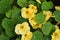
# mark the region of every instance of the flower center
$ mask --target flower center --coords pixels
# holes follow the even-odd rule
[[[19,27],[22,29],[25,27],[23,26]]]

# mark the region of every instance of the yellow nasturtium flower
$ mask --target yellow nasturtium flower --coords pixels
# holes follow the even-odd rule
[[[30,4],[28,9],[33,13],[37,13],[37,7],[31,4]]]
[[[37,1],[40,5],[41,3],[41,1],[40,0],[36,0],[36,3]]]
[[[29,22],[31,25],[33,29],[35,29],[40,28],[41,30],[42,24],[38,24],[35,22],[34,17],[30,17],[32,18],[29,18]]]
[[[30,31],[30,28],[27,22],[25,22],[21,24],[17,24],[15,28],[15,33],[19,35],[21,34],[22,35]]]
[[[53,33],[52,38],[51,40],[60,40],[60,29],[55,29],[57,30]]]
[[[55,6],[56,11],[57,10],[60,10],[60,6]]]
[[[43,11],[43,15],[44,14],[46,18],[45,17],[45,21],[50,20],[48,19],[52,16],[52,12],[50,11]]]
[[[24,8],[21,9],[21,14],[23,18],[29,18],[33,16],[35,14],[31,12],[30,9],[24,7]]]
[[[23,35],[22,36],[21,40],[31,40],[32,36],[32,32],[29,32]]]

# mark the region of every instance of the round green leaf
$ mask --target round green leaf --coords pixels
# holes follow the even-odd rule
[[[42,3],[41,8],[43,10],[48,10],[53,8],[53,6],[52,2],[46,2],[46,1]]]
[[[43,40],[43,34],[39,31],[35,31],[33,34],[33,36],[31,40]]]
[[[44,17],[43,13],[39,13],[34,17],[37,24],[43,23],[45,19],[45,15]]]
[[[43,26],[42,29],[43,34],[45,35],[49,35],[50,34],[53,27],[53,26],[50,22],[46,22]]]
[[[23,7],[27,6],[27,0],[17,0],[17,4],[21,7]]]
[[[55,10],[57,11],[53,11],[55,12],[53,13],[55,17],[55,20],[59,22],[60,20],[60,10]]]

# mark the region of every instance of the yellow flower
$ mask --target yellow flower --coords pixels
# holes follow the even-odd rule
[[[15,33],[19,35],[21,34],[21,35],[25,33],[30,31],[30,28],[27,22],[25,22],[21,24],[17,24],[15,28]]]
[[[60,40],[60,29],[55,29],[57,30],[53,33],[52,38],[51,40]]]
[[[23,18],[29,18],[33,16],[35,14],[31,12],[30,9],[26,8],[22,8],[21,10],[21,14]]]
[[[43,14],[46,16],[45,21],[50,20],[48,19],[52,16],[52,12],[50,11],[43,11]]]
[[[28,9],[33,13],[37,13],[37,7],[31,4],[30,4]]]
[[[32,36],[32,32],[29,32],[23,35],[22,36],[21,40],[31,40]]]
[[[42,24],[37,24],[34,19],[34,17],[30,17],[32,18],[29,18],[29,22],[31,25],[33,29],[41,28],[40,29],[42,28]]]
[[[36,0],[36,3],[37,1],[40,5],[41,3],[41,1],[40,0]]]
[[[56,11],[57,10],[60,10],[60,6],[55,6]]]

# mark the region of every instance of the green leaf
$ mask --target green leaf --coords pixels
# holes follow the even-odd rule
[[[37,24],[43,23],[45,19],[45,15],[44,17],[43,13],[39,13],[35,16],[35,20]]]
[[[33,34],[33,36],[31,40],[43,40],[43,34],[39,31],[35,31]]]
[[[29,1],[28,4],[31,4],[36,5],[36,2],[34,1]]]
[[[45,35],[49,35],[50,34],[53,27],[53,26],[50,22],[46,22],[43,26],[42,29],[43,34]]]
[[[3,28],[7,30],[8,29],[13,30],[13,26],[14,26],[12,22],[11,23],[10,19],[4,18],[2,22],[2,24]]]
[[[47,40],[51,40],[51,37],[49,36],[44,36],[44,38],[42,39]]]
[[[21,7],[23,7],[27,6],[27,0],[17,0],[17,4]]]
[[[9,37],[13,37],[15,34],[16,33],[12,30],[6,30],[6,35]]]
[[[14,32],[14,25],[12,21],[10,19],[4,18],[2,22],[2,26],[5,30],[6,31],[6,35],[10,37],[13,37],[15,33]]]
[[[10,20],[15,24],[16,24],[25,22],[28,21],[20,16],[19,17],[15,17]]]
[[[12,14],[11,10],[10,10],[6,13],[6,17],[11,18]]]
[[[12,18],[15,18],[20,16],[20,9],[16,8],[15,7],[12,11]]]
[[[13,0],[1,0],[0,3],[0,13],[2,14],[9,10],[11,6],[9,5],[11,4]]]
[[[41,8],[43,10],[48,10],[53,8],[53,4],[50,0],[50,2],[46,2],[46,1],[42,3]]]
[[[57,10],[53,12],[54,16],[55,16],[55,20],[59,22],[60,22],[60,10]]]
[[[0,40],[9,40],[9,38],[3,35],[0,35]]]
[[[15,7],[14,9],[10,10],[6,13],[6,17],[11,18],[16,17],[21,14],[18,13],[20,13],[20,9],[19,9]]]

